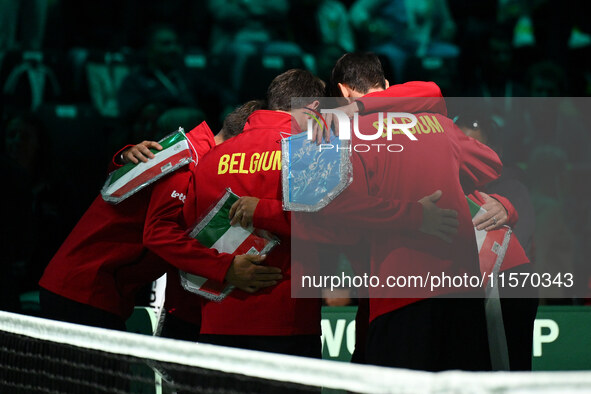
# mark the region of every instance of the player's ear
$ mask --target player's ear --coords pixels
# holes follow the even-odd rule
[[[386,78],[385,81],[385,89],[388,89],[390,87],[390,83],[389,82]]]
[[[351,97],[352,92],[348,85],[340,83],[338,83],[338,86],[342,96],[343,97],[348,98],[346,97]]]
[[[309,108],[315,110],[317,110],[319,106],[319,100],[316,100],[314,101],[307,106]]]

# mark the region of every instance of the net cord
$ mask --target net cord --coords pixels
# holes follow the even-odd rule
[[[318,360],[195,343],[71,324],[0,311],[0,330],[51,342],[64,343],[79,347],[142,358],[174,363],[260,378],[363,393],[405,393],[409,392],[434,393],[466,393],[503,392],[524,390],[541,391],[570,389],[588,392],[591,385],[591,372],[584,371],[568,372],[536,372],[532,373],[508,372],[472,372],[450,371],[435,373],[352,364],[334,361]]]

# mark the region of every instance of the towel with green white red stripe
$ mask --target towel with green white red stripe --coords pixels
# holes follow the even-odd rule
[[[512,234],[512,229],[506,225],[498,229],[490,231],[478,230],[474,226],[479,256],[480,269],[484,279],[483,284],[485,288],[485,313],[487,325],[487,333],[491,363],[493,370],[509,370],[510,368],[507,343],[503,320],[498,281],[498,277]],[[471,214],[473,219],[486,212],[482,207],[466,196]],[[493,283],[489,287],[489,280],[492,273]]]
[[[228,189],[224,195],[205,217],[200,221],[190,233],[190,236],[198,240],[202,245],[216,250],[221,253],[227,253],[236,255],[245,254],[265,254],[278,244],[278,239],[269,232],[251,227],[245,229],[238,224],[231,226],[229,216],[230,207],[240,198]],[[215,301],[221,301],[233,290],[233,286],[223,284],[206,278],[181,271],[181,283],[186,290]]]
[[[132,163],[128,163],[109,175],[101,191],[101,194],[104,200],[112,204],[117,204],[168,174],[189,163],[193,160],[198,160],[193,156],[187,139],[182,128],[178,128],[180,129],[164,138],[159,142],[163,149],[159,151],[151,149],[155,156],[146,162]]]

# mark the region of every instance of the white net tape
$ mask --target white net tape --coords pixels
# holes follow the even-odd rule
[[[77,347],[179,364],[260,378],[363,393],[581,393],[591,393],[591,372],[552,372],[512,373],[502,372],[480,373],[453,371],[434,373],[349,364],[341,362],[317,360],[208,345],[108,330],[53,321],[15,314],[0,311],[0,330],[46,341],[69,344]]]

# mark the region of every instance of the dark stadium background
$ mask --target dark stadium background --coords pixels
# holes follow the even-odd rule
[[[544,1],[446,0],[448,15],[426,14],[434,19],[432,40],[449,44],[456,50],[442,56],[417,53],[411,41],[399,42],[391,20],[386,20],[396,2],[382,2],[376,9],[367,9],[369,20],[356,20],[364,6],[355,1],[272,1],[217,1],[213,0],[123,1],[30,0],[1,3],[0,84],[2,88],[0,142],[2,166],[2,263],[0,267],[0,309],[36,313],[17,296],[36,290],[44,267],[102,186],[112,154],[126,144],[159,138],[181,125],[188,130],[205,118],[214,130],[218,130],[226,111],[250,98],[263,98],[269,81],[280,72],[293,67],[308,68],[327,81],[333,63],[344,52],[375,50],[382,59],[388,79],[393,83],[419,79],[437,81],[446,97],[529,96],[587,97],[591,92],[591,32],[589,19],[585,17],[583,1]],[[177,31],[180,57],[174,67],[181,69],[196,110],[177,118],[161,116],[180,103],[156,102],[141,117],[137,110],[122,115],[117,94],[125,76],[148,62],[147,38],[157,28]],[[582,138],[566,138],[566,148],[546,151],[538,160],[556,170],[555,176],[561,182],[559,195],[544,195],[557,205],[565,224],[559,237],[571,262],[588,262],[591,234],[591,212],[588,199],[591,182],[591,155],[588,126]],[[540,141],[528,139],[516,131],[503,162],[518,166],[527,185],[540,174],[528,173],[528,164]],[[391,43],[399,44],[409,57],[400,71],[387,50],[378,50]],[[589,125],[590,111],[578,107],[584,125]],[[566,304],[581,304],[589,301],[581,298],[557,301]],[[391,39],[375,38],[384,31],[393,35]],[[553,226],[540,216],[537,226]],[[589,278],[589,269],[580,273]]]

